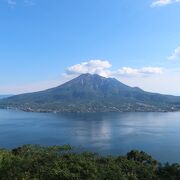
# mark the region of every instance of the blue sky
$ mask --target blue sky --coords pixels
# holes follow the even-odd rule
[[[0,0],[0,94],[29,92],[44,89],[58,85],[84,72],[97,73],[109,77],[115,77],[121,81],[132,86],[138,86],[146,90],[170,94],[180,95],[180,85],[179,81],[180,75],[180,4],[179,0],[161,0],[159,1],[147,0],[45,0]]]

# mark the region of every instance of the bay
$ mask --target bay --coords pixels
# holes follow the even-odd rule
[[[121,113],[68,113],[64,114],[42,113],[35,113],[10,110],[0,110],[0,146],[4,148],[14,148],[26,144],[55,145],[59,145],[70,144],[84,151],[86,150],[102,154],[103,155],[123,155],[133,149],[142,150],[152,155],[156,159],[162,162],[168,162],[173,163],[175,162],[180,163],[180,112],[158,113],[154,112],[150,113],[143,112]]]

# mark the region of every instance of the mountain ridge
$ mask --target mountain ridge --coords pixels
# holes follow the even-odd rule
[[[42,91],[37,92],[18,95],[1,100],[0,101],[0,108],[15,108],[20,109],[26,111],[49,112],[107,112],[116,111],[120,112],[139,111],[158,111],[162,112],[167,111],[176,111],[180,110],[180,97],[176,96],[157,94],[159,93],[152,93],[144,91],[137,87],[131,87],[127,85],[122,83],[114,78],[106,78],[96,74],[90,74],[86,73],[88,74],[83,74],[59,86],[49,89]]]

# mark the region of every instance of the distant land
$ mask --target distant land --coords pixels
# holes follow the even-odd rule
[[[2,99],[7,98],[13,96],[12,94],[7,94],[9,95],[0,95],[0,99]]]
[[[96,74],[83,74],[78,77],[71,80],[60,86],[43,91],[37,92],[18,95],[6,98],[0,100],[0,108],[12,108],[19,109],[24,111],[39,112],[155,112],[180,111],[180,97],[147,92],[137,87],[132,87],[128,86],[113,78],[107,78],[100,76]]]

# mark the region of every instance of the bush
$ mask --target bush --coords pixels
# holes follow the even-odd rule
[[[175,164],[171,165],[169,164],[161,165],[149,155],[144,152],[134,151],[129,152],[126,156],[112,157],[114,156],[103,157],[99,155],[87,152],[81,153],[76,153],[71,146],[68,145],[62,146],[44,147],[36,145],[34,146],[30,145],[27,145],[14,149],[10,151],[3,149],[0,150],[0,179],[3,180],[60,180],[101,180],[158,180],[180,180],[180,164]]]

